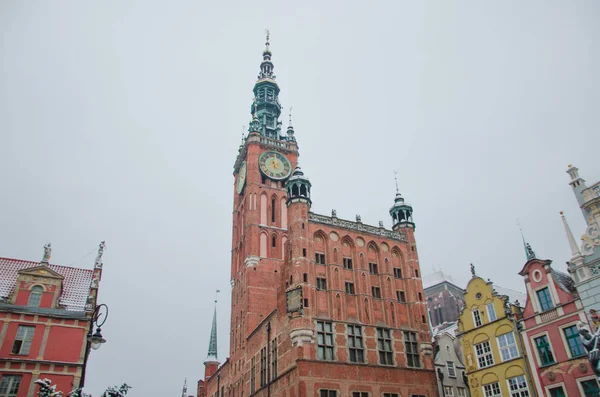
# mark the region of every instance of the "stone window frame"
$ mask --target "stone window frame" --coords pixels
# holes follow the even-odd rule
[[[394,278],[398,279],[402,279],[402,269],[399,267],[393,267],[393,270]]]
[[[495,308],[494,303],[494,301],[491,302],[486,304],[486,308],[488,320],[489,324],[490,323],[497,320],[498,319]],[[493,313],[493,317],[494,317],[492,320],[492,315],[489,313]]]
[[[557,363],[556,357],[554,352],[555,352],[550,335],[548,331],[544,331],[530,336],[531,345],[533,348],[538,364],[540,368],[549,366]],[[549,363],[543,364],[536,341],[536,339],[540,338],[545,336],[548,342],[548,345],[553,358],[553,362]]]
[[[333,322],[329,321],[318,320],[316,321],[317,349],[317,359],[324,361],[336,361],[335,340],[335,327]],[[319,358],[319,349],[323,348],[323,358]],[[319,337],[321,334],[323,337],[323,341],[321,344],[319,341]],[[331,352],[331,358],[328,358],[328,348]],[[329,344],[328,335],[331,339]],[[329,326],[329,330],[327,329],[327,325]],[[320,331],[320,325],[322,329]]]
[[[547,384],[544,388],[545,392],[545,395],[552,397],[551,390],[559,388],[561,388],[564,396],[567,396],[566,391],[565,383],[563,382],[559,382],[561,383],[555,383],[548,385]]]
[[[351,397],[369,397],[370,395],[370,393],[365,391],[351,391]],[[385,392],[384,394],[386,394]]]
[[[456,371],[456,367],[454,363],[454,361],[446,361],[446,367],[447,373],[449,378],[457,378]],[[452,367],[452,375],[451,372],[450,367],[451,369]]]
[[[348,352],[348,357],[350,362],[355,363],[365,363],[365,352],[364,333],[361,324],[347,324]],[[352,354],[352,350],[354,350],[356,360],[353,361],[351,358]],[[352,339],[354,347],[351,347],[350,341]],[[362,357],[358,360],[359,352]],[[360,334],[356,335],[356,330],[358,330]],[[360,344],[360,347],[357,347],[357,344]]]
[[[356,293],[355,286],[355,282],[345,281],[345,292],[350,295],[355,295]]]
[[[527,380],[527,377],[524,372],[523,374],[519,375],[509,378],[506,379],[507,389],[508,387],[509,395],[512,397],[524,397],[522,392],[527,392],[527,396],[530,397],[532,396],[529,384]],[[521,388],[513,390],[511,390],[511,380],[518,378],[521,378],[522,377],[525,385],[525,389]]]
[[[316,280],[316,290],[321,291],[326,291],[327,289],[327,281],[325,277],[317,277]]]
[[[318,397],[337,397],[338,395],[338,390],[328,389],[320,389],[322,388],[318,389]],[[325,395],[322,393],[326,393]]]
[[[377,327],[376,329],[378,360],[379,365],[394,366],[394,356],[393,339],[394,341],[392,330],[389,328],[381,327]],[[383,356],[385,359],[381,360]]]
[[[378,299],[382,299],[381,291],[381,287],[379,286],[372,286],[371,288],[372,296],[373,298]]]
[[[397,300],[399,303],[406,303],[406,294],[404,290],[396,290],[396,294]]]
[[[553,296],[552,297],[552,292],[549,285],[544,285],[539,288],[534,290],[535,298],[537,300],[537,304],[539,309],[539,313],[543,313],[550,310],[555,309],[556,307]],[[539,297],[539,292],[544,291],[542,290],[547,290],[547,297],[549,297],[550,301],[551,307],[544,310],[542,303]]]
[[[20,388],[22,384],[23,380],[23,375],[19,374],[3,373],[0,380],[0,385],[3,388],[0,388],[0,392],[3,392],[4,396],[13,397],[18,396]],[[15,384],[16,382],[16,391],[12,392],[10,391],[15,389]],[[6,392],[4,392],[4,387]]]
[[[479,310],[479,308],[476,309],[472,311],[472,316],[475,327],[476,328],[482,326],[483,322],[482,324],[481,314]]]
[[[343,268],[347,270],[353,270],[353,262],[352,258],[347,257],[343,257]]]
[[[404,331],[402,336],[403,336],[405,354],[406,358],[407,367],[412,368],[422,368],[423,364],[420,356],[419,345],[419,340],[417,332],[411,331]],[[409,358],[412,358],[413,364],[415,363],[418,365],[409,365]]]
[[[490,367],[494,365],[495,365],[495,359],[494,361],[493,351],[491,347],[491,342],[489,339],[482,342],[473,345],[473,347],[475,355],[477,362],[478,369],[481,369]],[[484,366],[480,366],[480,357],[485,357],[486,356],[492,357],[491,358],[491,363]],[[477,346],[483,345],[486,344],[487,342],[488,347],[488,351],[485,351],[484,347],[483,349],[482,347],[482,354],[480,355],[477,351]],[[487,362],[488,361],[484,358],[484,362],[485,361]]]
[[[583,382],[592,381],[597,381],[596,377],[592,375],[592,376],[577,378],[576,381],[581,396],[585,396],[585,395],[582,384]]]
[[[27,304],[28,307],[40,307],[43,295],[45,291],[45,287],[39,284],[34,284],[30,289],[30,291]],[[38,292],[34,293],[34,290]],[[33,302],[32,298],[34,298]]]
[[[376,262],[369,262],[368,267],[369,265],[369,273],[373,275],[377,275],[379,274],[379,270],[378,265]]]
[[[498,348],[502,362],[510,361],[510,360],[521,357],[520,356],[520,354],[519,349],[517,344],[517,340],[514,331],[510,331],[510,332],[505,333],[496,337],[496,341],[498,346]],[[508,344],[508,342],[506,346],[501,346],[500,338],[507,336],[507,335],[512,334],[513,339],[515,343]],[[517,354],[516,356],[512,356],[512,354],[510,354],[510,347],[514,345],[515,346]],[[509,357],[505,359],[503,354],[502,353],[503,349],[508,351],[510,356],[511,357]]]
[[[568,357],[571,359],[575,358],[579,358],[586,355],[587,353],[582,344],[581,346],[583,347],[583,351],[581,355],[575,356],[572,355],[571,348],[568,342],[568,340],[565,334],[565,329],[570,328],[574,326],[577,328],[578,321],[582,321],[579,319],[574,321],[573,321],[559,326],[559,332]]]
[[[491,397],[502,396],[502,392],[500,386],[499,381],[495,381],[484,385],[482,385],[483,396],[486,397]],[[486,386],[490,386],[490,391],[494,393],[495,394],[487,394],[486,390]],[[493,385],[497,385],[497,392],[495,392]]]
[[[320,265],[326,265],[326,257],[325,253],[319,252],[315,252],[315,264]]]

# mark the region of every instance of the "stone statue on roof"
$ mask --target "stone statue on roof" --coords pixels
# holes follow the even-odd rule
[[[97,256],[95,262],[95,266],[97,267],[101,267],[102,265],[102,258],[105,246],[105,241],[101,241],[101,242],[99,245]]]
[[[51,243],[49,242],[45,245],[44,246],[44,254],[41,263],[49,263],[49,262],[51,255]]]
[[[470,266],[470,270],[473,278],[474,277],[476,276],[475,268],[473,264],[471,262]]]

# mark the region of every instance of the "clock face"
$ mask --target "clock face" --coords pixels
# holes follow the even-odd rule
[[[291,164],[287,158],[281,154],[277,152],[271,151],[267,151],[269,152],[262,153],[259,158],[259,166],[262,173],[268,177],[275,180],[281,180],[286,178],[290,175],[291,171]]]
[[[237,182],[236,183],[236,190],[238,194],[241,194],[245,185],[246,175],[246,162],[244,161],[241,165],[239,169]]]

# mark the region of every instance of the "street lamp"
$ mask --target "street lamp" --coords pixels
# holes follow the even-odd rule
[[[97,351],[106,341],[101,333],[101,326],[103,326],[108,316],[108,307],[104,304],[99,304],[94,310],[90,319],[90,324],[87,336],[86,350],[85,352],[81,378],[79,388],[83,388],[85,381],[86,369],[88,357],[90,352],[90,348]],[[97,329],[94,333],[92,332],[95,327]]]

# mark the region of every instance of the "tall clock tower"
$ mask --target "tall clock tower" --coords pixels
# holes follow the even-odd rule
[[[249,127],[247,136],[241,146],[234,167],[235,184],[234,193],[231,270],[232,296],[230,359],[232,370],[241,376],[242,354],[248,334],[270,314],[277,298],[277,288],[281,282],[278,272],[283,262],[284,254],[283,248],[287,238],[287,215],[285,183],[297,163],[298,149],[291,126],[284,134],[279,120],[281,105],[278,98],[280,90],[273,73],[274,66],[271,60],[268,35],[257,81],[253,90],[255,97],[251,107],[252,120]]]

